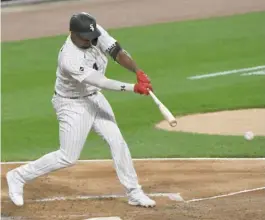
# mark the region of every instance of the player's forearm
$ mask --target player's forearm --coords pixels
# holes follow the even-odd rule
[[[121,50],[117,55],[116,60],[119,64],[130,71],[137,73],[135,72],[139,69],[138,68],[134,60],[123,50]]]
[[[134,91],[134,84],[131,84],[118,81],[110,79],[105,78],[105,79],[100,81],[98,85],[100,88],[109,90],[120,91],[132,91],[130,92]]]
[[[118,81],[106,78],[106,77],[97,73],[92,77],[93,76],[88,76],[88,77],[84,79],[83,83],[89,84],[100,88],[108,90],[121,91],[134,91],[134,84],[131,84]]]

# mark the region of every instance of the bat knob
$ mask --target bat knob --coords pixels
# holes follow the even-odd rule
[[[177,126],[177,121],[175,120],[173,121],[172,121],[169,123],[171,127],[173,127]]]

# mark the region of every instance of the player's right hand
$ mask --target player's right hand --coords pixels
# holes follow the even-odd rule
[[[139,70],[136,72],[137,78],[137,82],[140,83],[151,83],[150,79],[149,78],[145,72],[141,70]]]
[[[134,88],[134,92],[142,95],[149,95],[149,90],[153,91],[152,85],[148,83],[139,83],[135,84]]]

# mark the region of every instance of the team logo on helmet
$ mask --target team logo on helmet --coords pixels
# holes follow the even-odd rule
[[[95,29],[93,25],[94,24],[90,24],[90,30],[92,31],[96,30]]]

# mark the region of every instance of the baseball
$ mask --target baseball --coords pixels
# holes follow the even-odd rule
[[[247,140],[252,140],[254,137],[254,135],[252,131],[249,131],[244,134],[244,138]]]

